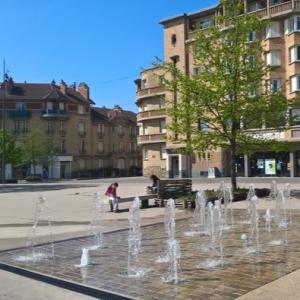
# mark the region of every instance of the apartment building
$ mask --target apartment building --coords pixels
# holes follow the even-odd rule
[[[15,83],[12,78],[8,78],[0,87],[0,103],[1,127],[5,122],[5,128],[18,141],[29,131],[33,128],[39,128],[44,132],[47,138],[54,146],[54,153],[49,153],[50,158],[48,167],[37,166],[37,172],[48,178],[94,177],[109,176],[136,175],[141,167],[141,157],[136,145],[136,134],[137,130],[135,113],[123,110],[118,106],[110,109],[96,107],[90,97],[90,90],[87,84],[81,83],[76,87],[75,83],[69,86],[62,80],[59,85],[54,82],[48,83]],[[30,167],[26,166],[20,169],[12,166],[7,168],[7,177],[20,178],[27,176],[30,172]],[[122,151],[117,151],[112,147],[123,144]],[[117,128],[123,132],[122,136],[113,134]]]
[[[273,66],[268,82],[272,90],[276,92],[281,86],[285,91],[287,99],[299,97],[300,87],[300,0],[270,0],[250,1],[244,0],[244,13],[256,14],[263,18],[268,18],[271,22],[263,33],[249,32],[249,40],[260,39],[266,52],[265,60],[268,65]],[[153,134],[159,130],[157,118],[157,127],[148,132],[149,138],[145,133],[145,128],[149,121],[141,118],[144,108],[157,97],[155,89],[159,89],[159,96],[164,98],[166,103],[174,100],[175,95],[161,89],[159,83],[159,79],[154,82],[149,79],[159,72],[155,69],[149,69],[141,73],[140,81],[137,81],[137,104],[140,109],[138,116],[140,131],[138,141],[143,149],[143,166],[144,174],[148,175],[148,171],[163,170],[166,177],[207,176],[209,170],[214,170],[213,174],[225,176],[229,175],[228,159],[229,155],[225,150],[219,149],[215,151],[187,156],[182,154],[180,150],[185,146],[175,141],[168,129],[164,141],[152,141]],[[239,176],[300,176],[300,108],[294,107],[289,112],[295,119],[286,132],[278,132],[267,126],[251,129],[252,133],[265,138],[272,138],[289,142],[293,150],[286,152],[275,153],[266,148],[250,156],[244,155],[238,157],[237,169]],[[188,74],[196,74],[199,70],[199,66],[195,66],[193,62],[193,55],[189,50],[189,46],[195,36],[196,30],[202,30],[214,24],[215,16],[221,13],[221,7],[217,5],[192,13],[188,13],[169,18],[161,21],[164,31],[164,51],[165,61],[175,63],[176,67]],[[157,155],[147,155],[158,148],[158,144],[164,151],[164,157],[159,160]],[[165,123],[169,125],[170,121],[165,114]],[[154,115],[156,108],[146,114]],[[150,168],[159,164],[159,168]],[[147,143],[143,142],[147,138]]]

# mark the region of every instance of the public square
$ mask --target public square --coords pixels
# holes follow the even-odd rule
[[[1,187],[0,209],[1,231],[0,245],[2,250],[25,246],[28,231],[33,222],[33,216],[35,204],[40,195],[46,196],[49,202],[49,209],[51,213],[52,229],[55,241],[87,236],[89,228],[93,195],[97,190],[102,196],[111,180],[107,179],[102,180],[70,181],[55,183],[7,185]],[[300,275],[298,268],[297,225],[291,234],[289,244],[281,249],[268,246],[264,258],[249,258],[238,263],[240,254],[236,253],[230,259],[231,263],[227,271],[225,266],[224,286],[230,282],[231,290],[222,289],[220,284],[218,293],[211,293],[217,278],[223,270],[202,270],[201,276],[197,276],[199,284],[203,288],[197,291],[198,298],[194,295],[195,299],[268,299],[294,299],[299,291],[296,285]],[[75,294],[74,299],[87,299],[87,296],[69,291],[1,270],[1,282],[5,283],[0,295],[0,299],[34,299],[32,290],[36,291],[36,299],[67,299]],[[188,239],[181,233],[179,237],[183,244],[188,256],[193,256],[190,260],[185,257],[182,263],[183,275],[186,280],[179,289],[184,289],[179,299],[193,299],[189,289],[194,284],[187,279],[193,274],[191,266],[205,257],[193,245],[198,244],[196,238]],[[120,203],[120,213],[111,213],[108,206],[103,215],[105,230],[107,232],[128,228],[128,211],[129,203]],[[137,196],[144,195],[148,182],[147,178],[136,177],[115,179],[119,182],[119,194],[123,197]],[[152,207],[141,210],[142,224],[147,225],[161,223],[164,219],[164,208]],[[126,249],[118,252],[113,235],[120,234],[121,248],[126,247],[126,238],[120,232],[108,236],[107,242],[111,241],[114,259],[121,259],[122,271],[127,262]],[[218,188],[223,179],[194,179],[193,184],[193,190]],[[146,244],[150,243],[147,248],[155,247],[155,255],[163,251],[164,243],[160,240],[151,237],[147,243],[147,231],[151,236],[151,226],[143,229],[143,238]],[[238,178],[239,185],[247,187],[253,182],[257,187],[269,187],[272,179],[258,178]],[[179,208],[175,211],[177,220],[189,218],[188,223],[184,221],[178,221],[178,226],[187,228],[193,212]],[[288,181],[293,191],[293,195],[297,195],[300,186],[295,179],[277,178],[279,188]],[[233,203],[235,215],[239,218],[245,214],[246,205],[245,201]],[[162,299],[161,293],[169,294],[168,284],[156,284],[157,299]],[[227,249],[241,242],[238,237],[242,230],[232,238],[225,238]],[[296,221],[300,205],[300,201],[296,196],[291,199],[294,217]],[[259,204],[260,213],[261,217],[266,209],[270,205],[270,201],[262,199]],[[80,256],[77,252],[73,259],[68,259],[63,264],[72,268]],[[247,264],[259,275],[251,279],[251,272],[244,271]],[[42,237],[47,231],[47,224],[42,224],[39,233]],[[152,265],[154,257],[150,255],[145,261],[148,267]],[[137,286],[140,293],[147,290],[137,279]],[[19,290],[14,289],[16,280],[23,288]],[[105,281],[99,279],[98,285],[103,288]],[[76,240],[72,240],[74,244],[70,248],[76,251]],[[109,256],[108,249],[104,249],[105,257]],[[235,272],[229,271],[231,266],[235,266]],[[162,240],[163,231],[157,236]],[[138,298],[147,298],[137,293]],[[262,241],[268,238],[262,234]],[[117,292],[119,288],[115,287],[113,291]],[[192,248],[188,251],[190,242]],[[201,285],[201,280],[207,284]],[[263,220],[260,227],[264,227]],[[224,180],[229,182],[229,177]],[[292,252],[288,247],[293,247]],[[75,280],[71,275],[70,280]],[[106,282],[106,288],[110,284]],[[121,276],[119,280],[124,281]],[[117,281],[111,285],[118,284]]]

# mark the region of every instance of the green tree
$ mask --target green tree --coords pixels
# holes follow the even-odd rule
[[[3,156],[3,151],[4,153],[4,160],[5,164],[19,165],[22,163],[23,159],[23,150],[21,146],[17,145],[12,136],[12,135],[2,129],[0,129],[0,157],[2,160]]]
[[[223,9],[223,14],[217,17],[214,26],[197,32],[195,38],[190,48],[193,54],[195,66],[199,67],[197,74],[189,76],[184,72],[176,68],[175,64],[168,63],[164,66],[166,70],[165,84],[168,89],[177,93],[180,100],[176,105],[169,103],[168,115],[173,119],[170,128],[186,146],[185,153],[203,152],[219,148],[226,149],[230,152],[231,183],[234,191],[237,187],[236,178],[236,154],[248,153],[266,146],[273,150],[278,151],[286,148],[286,144],[251,133],[250,128],[261,128],[262,125],[281,131],[286,129],[286,113],[293,100],[288,101],[284,95],[284,89],[273,93],[265,84],[273,69],[265,63],[263,58],[265,54],[260,40],[249,41],[249,34],[255,32],[259,36],[268,25],[268,21],[263,20],[254,14],[243,14],[243,0],[223,0],[220,5]]]
[[[37,174],[36,173],[36,165],[40,165],[46,168],[51,160],[51,156],[56,152],[55,148],[52,143],[39,128],[34,128],[28,132],[21,140],[21,144],[24,152],[24,162],[33,167],[33,175]]]

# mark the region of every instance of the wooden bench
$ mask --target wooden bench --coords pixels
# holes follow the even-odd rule
[[[139,196],[139,198],[141,202],[141,208],[148,208],[149,206],[149,200],[157,198],[157,194],[149,194],[147,195]],[[136,197],[127,197],[123,198],[119,198],[118,204],[123,203],[129,202],[133,202],[135,198]],[[110,202],[110,207],[112,211],[112,205]]]
[[[178,197],[190,195],[192,192],[192,180],[190,179],[161,179],[158,183],[158,188],[157,199],[161,207],[165,205],[164,204],[165,200],[172,198],[175,200],[176,205],[182,205],[185,209],[188,205],[188,200],[177,200]]]

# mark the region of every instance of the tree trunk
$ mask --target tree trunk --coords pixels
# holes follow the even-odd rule
[[[236,191],[237,187],[237,183],[236,162],[236,148],[235,144],[232,144],[231,147],[230,152],[231,156],[230,160],[231,164],[231,183],[233,191]]]

